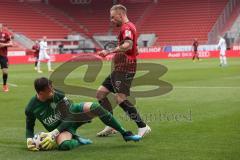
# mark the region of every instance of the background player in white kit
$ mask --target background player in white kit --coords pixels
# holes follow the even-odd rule
[[[40,66],[41,65],[41,61],[46,60],[47,60],[48,71],[51,72],[53,71],[51,67],[51,61],[50,57],[47,52],[48,48],[47,41],[46,42],[47,38],[45,35],[41,41],[40,40],[39,47],[40,45],[39,57],[37,67],[37,71],[38,73],[42,73]]]
[[[221,66],[226,66],[227,65],[226,50],[227,48],[225,39],[223,37],[219,36],[219,42],[217,46],[218,50],[220,47],[220,55],[219,53],[220,59],[220,66],[223,67]]]

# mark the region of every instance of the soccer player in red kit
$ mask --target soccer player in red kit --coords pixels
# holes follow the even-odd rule
[[[199,44],[197,39],[195,38],[192,46],[193,48],[194,54],[193,52],[193,57],[192,58],[193,62],[195,62],[195,58],[198,58],[196,59],[200,60],[198,54],[198,48]]]
[[[39,42],[37,39],[35,43],[32,47],[32,49],[34,53],[35,62],[34,67],[35,70],[37,70],[37,65],[39,57],[39,53],[40,49]]]
[[[130,90],[131,84],[136,72],[137,62],[136,57],[138,53],[137,44],[137,33],[136,28],[134,24],[130,22],[127,16],[127,10],[125,6],[119,4],[113,6],[110,10],[110,16],[111,21],[115,26],[121,28],[118,37],[118,46],[110,51],[106,50],[99,51],[97,55],[104,57],[111,53],[115,53],[113,58],[114,68],[111,74],[106,78],[102,84],[98,89],[96,96],[100,104],[112,113],[112,108],[111,104],[108,99],[107,96],[110,92],[115,93],[117,102],[119,106],[123,109],[132,120],[135,121],[138,127],[138,135],[142,137],[151,131],[150,127],[146,124],[143,121],[136,109],[136,108],[127,98],[130,94]],[[97,136],[107,136],[116,132],[113,129],[107,126],[101,132],[97,133]]]
[[[2,71],[3,85],[3,90],[4,92],[8,92],[9,91],[7,83],[8,75],[8,59],[7,55],[8,51],[8,47],[11,47],[12,45],[11,37],[9,33],[8,33],[3,30],[3,26],[4,25],[0,24],[0,63]]]

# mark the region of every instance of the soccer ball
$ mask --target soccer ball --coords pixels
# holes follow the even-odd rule
[[[41,132],[36,134],[35,134],[33,138],[33,143],[36,145],[36,149],[37,147],[40,151],[42,148],[41,147],[41,143],[44,139],[44,138],[40,136],[43,132]]]

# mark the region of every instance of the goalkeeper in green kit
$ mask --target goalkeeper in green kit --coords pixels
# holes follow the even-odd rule
[[[34,128],[36,119],[38,119],[49,132],[39,134],[43,139],[41,142],[41,148],[44,150],[51,150],[57,148],[60,150],[70,150],[79,146],[92,143],[92,141],[88,139],[81,138],[76,134],[76,130],[82,125],[89,122],[93,118],[97,116],[104,124],[109,126],[115,129],[120,132],[122,136],[125,141],[138,141],[142,138],[140,136],[136,135],[129,131],[126,131],[112,115],[112,114],[103,108],[98,103],[92,102],[71,103],[63,93],[53,88],[51,81],[44,77],[42,77],[35,80],[34,85],[35,89],[37,93],[30,101],[25,110],[26,120],[26,130],[27,146],[28,150],[35,151],[39,150],[33,140],[34,132]],[[73,113],[66,116],[66,112]],[[58,110],[57,108],[63,108]]]

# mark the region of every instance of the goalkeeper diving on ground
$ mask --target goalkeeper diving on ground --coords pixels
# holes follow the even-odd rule
[[[91,121],[94,117],[98,117],[104,124],[113,128],[117,130],[122,136],[125,141],[137,141],[141,140],[141,136],[135,135],[130,131],[125,130],[118,121],[114,118],[112,114],[103,108],[100,104],[93,102],[87,102],[73,103],[65,96],[63,92],[56,90],[53,86],[51,80],[44,77],[40,77],[42,78],[37,78],[34,82],[34,86],[36,91],[36,95],[32,97],[25,110],[26,120],[26,131],[27,147],[29,151],[50,150],[56,149],[61,150],[70,150],[75,148],[81,145],[90,144],[93,142],[89,139],[85,139],[80,137],[76,132],[78,128],[82,125]],[[42,139],[41,144],[41,148],[37,147],[33,140],[35,123],[37,118],[48,132],[43,132],[39,135]],[[73,114],[65,114],[66,110]]]

